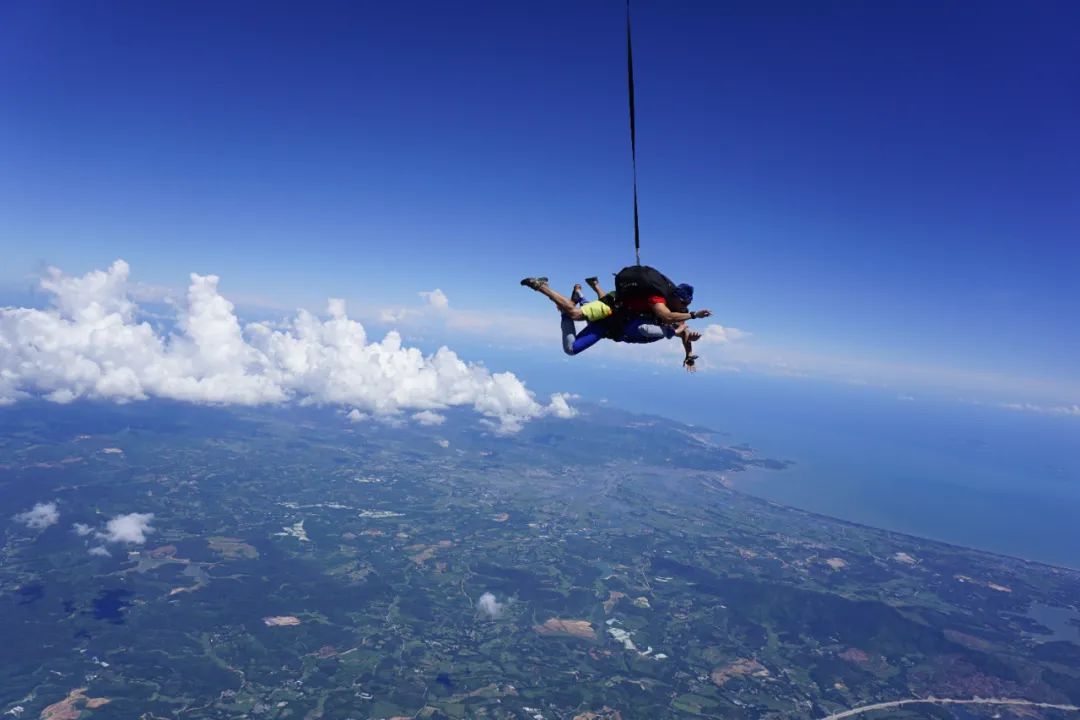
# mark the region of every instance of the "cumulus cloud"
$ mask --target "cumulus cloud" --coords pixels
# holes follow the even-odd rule
[[[445,421],[445,416],[428,410],[424,410],[416,413],[411,417],[418,423],[425,426],[435,426],[442,425]]]
[[[420,292],[419,295],[426,300],[428,306],[437,311],[446,311],[449,307],[449,300],[446,294],[441,289],[437,288],[427,292]]]
[[[74,523],[72,527],[73,532],[80,537],[84,537],[90,535],[93,531],[92,526],[82,523]]]
[[[150,524],[154,517],[153,513],[131,513],[129,514],[115,516],[107,522],[104,532],[97,533],[98,538],[107,542],[120,543],[143,544],[146,540],[146,536],[155,532]]]
[[[493,619],[499,617],[503,610],[504,605],[498,601],[493,594],[489,592],[485,592],[480,597],[477,603],[478,610],[487,615]]]
[[[567,393],[554,393],[551,397],[549,408],[550,414],[560,418],[566,419],[571,418],[577,415],[577,410],[570,406],[569,400],[578,397],[578,396]]]
[[[30,510],[14,515],[13,519],[17,522],[25,524],[28,528],[42,530],[58,522],[60,515],[55,502],[37,503]]]
[[[369,338],[364,327],[347,316],[343,300],[329,300],[325,319],[301,310],[285,324],[258,322],[241,324],[230,301],[219,293],[217,276],[192,274],[185,301],[177,303],[176,329],[166,334],[135,318],[139,312],[129,286],[129,266],[119,259],[109,269],[74,278],[52,268],[40,285],[52,297],[49,309],[0,308],[0,404],[39,394],[54,402],[68,402],[84,397],[128,401],[157,397],[191,402],[251,405],[291,401],[338,404],[375,416],[394,416],[403,411],[433,411],[452,406],[469,406],[495,422],[500,432],[513,432],[528,421],[544,415],[567,416],[565,398],[543,405],[512,373],[492,373],[482,366],[465,362],[445,346],[429,356],[404,345],[396,330],[377,341]],[[445,310],[450,304],[443,292],[436,290],[424,294],[430,307]]]
[[[91,547],[88,551],[91,556],[106,557],[110,557],[111,553],[103,546],[94,546],[96,547]]]

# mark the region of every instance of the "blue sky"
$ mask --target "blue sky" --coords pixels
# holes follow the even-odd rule
[[[313,3],[5,3],[0,14],[0,251],[0,285],[18,290],[44,263],[81,273],[124,257],[142,282],[183,288],[189,271],[220,274],[225,293],[251,302],[319,308],[327,296],[346,297],[355,307],[412,304],[418,291],[441,287],[455,308],[478,316],[553,317],[538,297],[516,286],[523,274],[546,274],[560,282],[613,271],[632,260],[622,4],[606,2]],[[964,376],[998,400],[1080,403],[1080,290],[1080,54],[1074,36],[1080,13],[1076,3],[638,3],[634,3],[643,260],[698,286],[699,305],[716,310],[718,322],[750,332],[741,357],[813,374],[851,374],[861,380],[941,388]],[[482,357],[487,338],[471,336],[458,342]],[[565,367],[552,333],[551,362]]]

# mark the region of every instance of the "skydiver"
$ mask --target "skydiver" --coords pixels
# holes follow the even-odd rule
[[[692,343],[701,339],[701,333],[689,329],[685,322],[678,322],[674,327],[653,322],[645,313],[639,312],[630,322],[625,329],[623,342],[634,343],[653,342],[659,339],[677,336],[682,340],[684,351],[683,366],[690,372],[696,372],[696,361],[699,357],[692,352]],[[608,304],[615,305],[614,296],[609,296],[600,286],[598,277],[592,276],[584,280],[601,301],[608,297]],[[693,297],[693,287],[683,283],[678,288],[683,305],[676,304],[678,310],[686,311]],[[637,307],[645,307],[647,312],[652,312],[654,301],[664,301],[661,296],[650,297],[647,304],[638,304]],[[707,310],[690,313],[691,318],[711,316],[711,312]],[[573,297],[581,298],[580,285],[575,285]],[[579,299],[578,304],[583,304]]]
[[[690,372],[694,371],[697,358],[692,351],[692,343],[700,339],[701,333],[690,330],[683,320],[684,317],[696,318],[709,316],[708,310],[689,313],[669,310],[665,304],[664,309],[673,322],[660,323],[648,315],[624,310],[616,311],[614,294],[604,295],[595,277],[587,280],[600,299],[584,303],[577,285],[570,299],[551,289],[546,278],[524,278],[520,283],[550,298],[561,313],[561,327],[564,353],[575,356],[605,338],[618,342],[645,344],[667,338],[678,337],[682,340],[685,354],[683,364]],[[578,319],[587,322],[585,327],[578,333],[575,323]],[[653,303],[649,303],[646,307],[651,310]]]

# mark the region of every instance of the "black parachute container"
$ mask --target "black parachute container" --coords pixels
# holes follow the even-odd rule
[[[660,296],[669,301],[676,297],[677,287],[671,280],[658,270],[649,266],[637,264],[624,268],[615,275],[615,288],[616,296],[623,299],[637,297]]]

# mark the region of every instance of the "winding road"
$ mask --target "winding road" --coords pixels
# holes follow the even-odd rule
[[[836,713],[829,715],[821,720],[840,720],[879,710],[917,704],[956,705],[979,705],[1018,706],[1069,711],[1080,711],[1080,706],[1039,702],[1020,699],[993,698],[954,699],[929,697],[908,699],[871,704]]]

